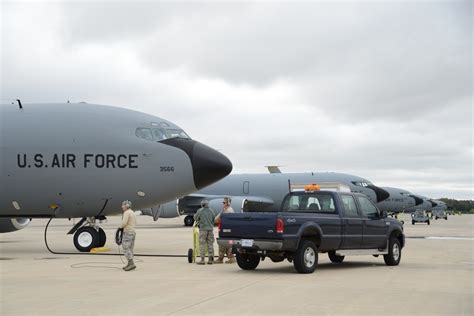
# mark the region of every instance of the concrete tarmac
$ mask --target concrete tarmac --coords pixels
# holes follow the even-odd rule
[[[384,265],[383,259],[370,256],[348,257],[343,264],[332,264],[325,254],[320,254],[318,267],[315,273],[307,275],[297,274],[290,262],[272,263],[268,258],[254,271],[243,271],[235,264],[197,266],[187,262],[187,258],[166,258],[138,257],[137,270],[130,272],[123,272],[121,258],[117,256],[75,255],[52,255],[44,246],[43,233],[46,220],[34,220],[30,226],[14,233],[0,234],[0,315],[195,315],[199,314],[254,315],[276,314],[297,315],[474,315],[473,269],[474,239],[474,215],[450,216],[448,220],[432,220],[430,227],[424,224],[411,225],[410,218],[404,215],[407,244],[403,250],[401,264],[395,268]],[[154,222],[149,217],[139,216],[135,253],[186,255],[188,248],[192,247],[192,229],[182,226],[182,218]],[[56,251],[76,252],[70,235],[65,235],[73,223],[66,220],[54,220],[48,234],[49,245]],[[103,226],[107,233],[107,247],[111,248],[110,253],[118,253],[113,239],[120,217],[111,217]]]

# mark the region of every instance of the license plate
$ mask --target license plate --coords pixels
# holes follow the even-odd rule
[[[242,247],[252,247],[253,245],[254,240],[253,242],[253,240],[243,239],[241,241]]]

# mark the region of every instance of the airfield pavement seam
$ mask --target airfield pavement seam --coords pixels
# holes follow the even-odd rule
[[[249,284],[243,286],[223,293],[209,298],[193,304],[184,307],[175,311],[169,313],[166,315],[172,315],[186,310],[191,308],[202,304],[213,300],[224,296],[241,290],[252,286],[267,280],[271,278],[269,277],[268,277]]]

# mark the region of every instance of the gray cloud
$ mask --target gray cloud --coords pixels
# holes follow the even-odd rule
[[[1,98],[21,98],[26,102],[87,101],[128,107],[164,117],[180,125],[192,136],[222,150],[233,160],[236,172],[264,172],[263,166],[270,164],[284,165],[286,171],[340,171],[360,175],[381,184],[404,188],[430,196],[473,197],[472,82],[472,8],[471,2],[437,3],[426,2],[406,3],[266,3],[252,4],[146,3],[61,4],[2,4]]]

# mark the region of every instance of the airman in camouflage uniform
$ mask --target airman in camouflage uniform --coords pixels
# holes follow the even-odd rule
[[[198,223],[199,230],[199,234],[200,252],[201,260],[197,264],[201,265],[205,264],[205,252],[206,244],[208,249],[208,264],[212,264],[214,257],[214,251],[213,247],[214,241],[214,233],[213,233],[215,217],[214,212],[211,208],[209,208],[208,201],[204,200],[201,203],[201,207],[194,216],[194,220]]]

